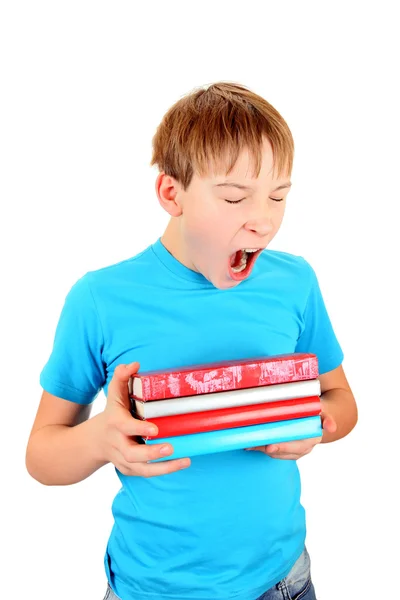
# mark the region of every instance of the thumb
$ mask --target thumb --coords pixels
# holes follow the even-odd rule
[[[107,399],[121,403],[125,406],[129,408],[129,401],[128,384],[130,377],[138,371],[140,367],[140,363],[135,361],[135,362],[128,364],[121,364],[116,367],[114,371],[113,376],[109,384]]]
[[[335,433],[337,429],[337,425],[335,421],[331,416],[327,415],[322,415],[323,418],[322,423],[323,429],[329,433]]]

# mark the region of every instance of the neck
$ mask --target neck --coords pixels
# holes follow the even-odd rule
[[[180,228],[179,218],[172,216],[161,238],[161,241],[167,250],[180,262],[185,266],[193,270],[193,267],[187,257],[183,244],[182,236]]]

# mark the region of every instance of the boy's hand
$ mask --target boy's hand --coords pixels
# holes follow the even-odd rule
[[[246,448],[247,451],[254,450],[261,451],[273,458],[276,458],[290,460],[297,460],[311,452],[314,447],[322,441],[322,436],[319,437],[306,439],[262,446],[251,448]],[[336,423],[332,417],[322,412],[321,415],[321,422],[323,430],[325,430],[330,433],[334,433],[337,427]]]
[[[147,477],[162,475],[174,472],[190,466],[190,459],[187,458],[148,464],[148,461],[171,454],[173,450],[171,446],[163,444],[147,445],[139,443],[134,440],[134,436],[147,436],[150,428],[158,429],[151,422],[135,419],[130,412],[130,403],[128,391],[128,382],[130,377],[139,370],[139,363],[135,362],[128,365],[121,364],[116,367],[108,388],[107,404],[105,410],[99,416],[100,430],[100,451],[102,459],[112,463],[124,475]],[[166,448],[168,452],[160,452]]]

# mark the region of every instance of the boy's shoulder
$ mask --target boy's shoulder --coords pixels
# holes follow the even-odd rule
[[[85,272],[77,278],[70,288],[69,293],[71,300],[84,303],[86,301],[91,302],[92,295],[95,290],[104,292],[118,289],[122,285],[126,286],[127,282],[138,282],[146,279],[151,271],[154,263],[154,258],[151,245],[131,257],[94,269],[89,270]]]
[[[116,278],[124,277],[131,272],[137,269],[147,269],[154,259],[151,245],[133,256],[121,260],[115,263],[113,263],[94,269],[87,271],[83,277],[84,278],[94,282],[101,282]]]

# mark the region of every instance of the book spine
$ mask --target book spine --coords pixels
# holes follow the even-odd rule
[[[295,354],[270,357],[260,360],[254,360],[244,364],[234,364],[222,365],[211,368],[206,366],[169,373],[135,374],[129,385],[130,394],[137,399],[148,401],[218,392],[314,379],[318,377],[318,361],[316,355],[310,354],[293,353]]]
[[[156,459],[150,462],[157,462],[167,460],[241,449],[269,444],[278,443],[322,436],[321,420],[319,416],[261,424],[218,431],[213,431],[162,439],[148,440],[146,444],[170,443],[173,447],[173,455]]]
[[[283,420],[287,420],[319,415],[321,411],[321,402],[318,396],[281,401],[262,404],[200,412],[152,419],[152,423],[158,427],[158,434],[154,436],[147,436],[145,440],[176,436],[239,427]]]
[[[246,406],[269,402],[314,396],[320,396],[321,391],[319,379],[303,381],[245,389],[241,389],[181,398],[148,402],[134,400],[135,409],[139,417],[150,419],[157,417],[194,413],[209,410],[241,406]]]

